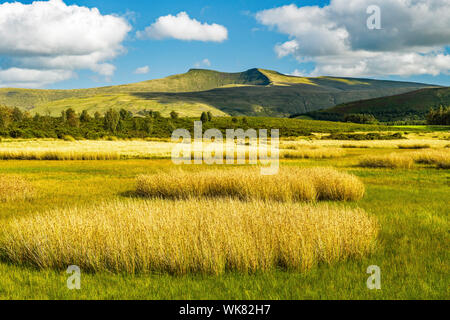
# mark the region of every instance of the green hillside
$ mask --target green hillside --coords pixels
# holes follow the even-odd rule
[[[176,111],[182,116],[196,116],[205,110],[217,115],[284,116],[327,108],[347,102],[403,93],[430,86],[416,83],[328,77],[310,78],[290,76],[269,70],[253,69],[238,73],[226,73],[209,70],[193,69],[186,73],[165,78],[124,85],[88,89],[60,90],[0,89],[0,104],[24,109],[34,113],[58,115],[62,110],[72,107],[79,112],[86,109],[92,113],[96,111],[103,112],[110,108],[125,108],[135,112],[147,109],[161,112],[164,116],[172,111]]]
[[[450,106],[450,87],[443,88],[431,88],[418,90],[398,95],[360,101],[342,104],[329,109],[308,113],[309,116],[315,119],[339,121],[344,119],[345,115],[352,114],[370,114],[374,116],[380,121],[389,121],[404,120],[414,118],[424,119],[430,108],[435,108],[441,105],[446,106]]]

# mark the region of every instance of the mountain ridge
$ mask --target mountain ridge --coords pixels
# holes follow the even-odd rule
[[[187,72],[163,78],[122,85],[83,89],[54,90],[50,89],[20,89],[8,88],[0,89],[0,104],[24,109],[34,113],[49,113],[55,115],[70,107],[78,111],[84,110],[104,112],[110,108],[124,108],[136,113],[147,108],[167,115],[172,111],[179,112],[181,116],[195,116],[204,111],[210,111],[217,115],[284,116],[327,108],[346,102],[403,93],[433,86],[419,83],[331,77],[299,77],[283,74],[276,71],[258,68],[254,68],[243,72],[229,73],[203,69],[191,69]]]
[[[346,103],[328,109],[312,112],[306,114],[314,119],[321,120],[343,121],[346,115],[353,114],[369,114],[381,121],[387,121],[424,120],[430,108],[436,108],[440,106],[450,106],[450,87],[439,87],[437,88],[427,88],[396,95]]]

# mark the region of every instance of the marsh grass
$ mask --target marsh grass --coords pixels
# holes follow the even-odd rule
[[[402,144],[397,146],[399,147],[397,148],[402,149],[428,149],[432,147],[428,144]]]
[[[120,154],[116,152],[105,152],[83,151],[61,151],[57,150],[51,151],[38,151],[16,150],[12,150],[8,151],[0,151],[0,160],[56,160],[60,161],[75,160],[120,160]]]
[[[450,150],[431,150],[416,152],[411,155],[416,163],[430,165],[434,165],[439,168],[444,169],[450,169]]]
[[[285,159],[328,159],[341,157],[345,156],[345,152],[343,150],[334,148],[320,148],[316,149],[300,149],[289,151],[280,151],[280,158]]]
[[[34,194],[34,189],[31,185],[30,182],[21,177],[15,176],[4,175],[0,175],[0,202],[3,202],[15,200],[25,200],[31,198]]]
[[[403,169],[411,169],[414,164],[412,157],[408,155],[392,153],[387,155],[372,155],[363,157],[359,162],[358,166],[366,168],[380,168]]]
[[[258,168],[246,168],[227,170],[210,170],[199,172],[189,172],[181,171],[163,172],[151,175],[142,175],[137,177],[137,184],[136,191],[138,195],[146,197],[176,199],[185,199],[203,197],[209,198],[216,197],[230,197],[245,200],[305,201],[329,200],[336,201],[355,201],[360,199],[364,196],[365,188],[363,184],[356,176],[329,168],[314,168],[302,169],[291,167],[281,168],[277,175],[263,176]]]
[[[69,265],[78,265],[82,270],[94,272],[105,271],[117,273],[130,273],[163,272],[179,275],[191,273],[222,274],[228,271],[247,273],[273,270],[277,268],[302,271],[307,270],[320,263],[330,264],[349,258],[361,258],[373,249],[379,229],[376,220],[367,215],[362,209],[353,209],[340,206],[257,201],[251,202],[242,202],[229,199],[213,200],[196,199],[184,201],[155,200],[151,201],[132,200],[125,202],[114,201],[91,207],[60,209],[24,218],[10,219],[0,226],[0,257],[9,262],[34,267],[64,269]]]

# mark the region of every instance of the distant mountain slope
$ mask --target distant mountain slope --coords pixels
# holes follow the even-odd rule
[[[423,120],[430,109],[440,106],[438,105],[450,106],[450,87],[443,88],[433,88],[423,89],[398,95],[366,100],[347,103],[327,109],[307,114],[314,119],[327,120],[343,120],[346,114],[371,114],[381,121],[387,121],[404,120],[415,116]]]
[[[183,116],[197,115],[204,111],[210,111],[217,115],[288,116],[294,114],[327,108],[346,102],[403,93],[427,87],[428,85],[416,83],[328,77],[310,78],[290,76],[269,70],[253,69],[238,73],[226,73],[209,70],[193,69],[186,73],[165,78],[124,85],[88,89],[64,90],[0,89],[0,104],[19,107],[35,113],[50,113],[55,115],[70,107],[78,111],[86,109],[91,112],[99,111],[103,112],[110,108],[125,108],[135,112],[145,109],[159,111],[166,115],[173,111],[177,111]]]

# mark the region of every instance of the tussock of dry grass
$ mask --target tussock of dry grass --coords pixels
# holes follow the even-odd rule
[[[413,159],[409,156],[400,154],[393,153],[388,155],[383,155],[367,156],[361,159],[359,163],[359,167],[372,168],[382,168],[403,169],[410,169],[413,167],[414,163]]]
[[[345,144],[341,146],[341,148],[348,149],[366,149],[371,148],[367,145],[355,145],[349,144]]]
[[[401,149],[428,149],[432,147],[428,144],[401,144],[403,145],[398,145],[398,148]]]
[[[341,157],[345,156],[345,152],[341,149],[325,148],[319,149],[307,149],[291,151],[280,151],[280,158],[285,159],[327,159]]]
[[[34,192],[33,188],[29,182],[21,177],[4,175],[0,175],[0,202],[22,199],[27,199],[32,197]]]
[[[450,151],[446,150],[429,150],[423,151],[413,153],[412,156],[415,162],[422,164],[435,165],[439,168],[446,169],[450,169]]]
[[[130,273],[147,272],[166,272],[174,274],[198,273],[221,274],[227,271],[250,272],[271,270],[277,267],[302,271],[307,270],[319,263],[332,263],[351,257],[359,258],[370,252],[374,245],[378,231],[377,223],[362,210],[326,205],[309,205],[294,203],[266,202],[244,202],[229,200],[201,200],[169,201],[165,200],[120,202],[106,203],[89,208],[74,208],[49,212],[28,217],[9,220],[0,226],[0,255],[5,261],[44,268],[66,269],[68,265],[78,265],[84,271],[105,271]]]
[[[120,154],[115,152],[99,152],[65,151],[25,151],[16,150],[14,151],[0,151],[0,160],[56,160],[60,161],[69,160],[120,160]]]
[[[254,199],[263,200],[290,201],[310,201],[323,200],[352,201],[359,200],[364,196],[365,188],[363,184],[356,176],[334,170],[330,168],[311,168],[307,169],[291,168],[281,168],[277,175],[269,176],[262,176],[257,168],[246,168],[244,169],[222,170],[211,170],[199,172],[193,172],[175,171],[167,173],[162,172],[154,175],[144,175],[137,178],[137,192],[140,196],[175,199],[187,199],[195,197],[231,197],[243,200],[250,200]]]

